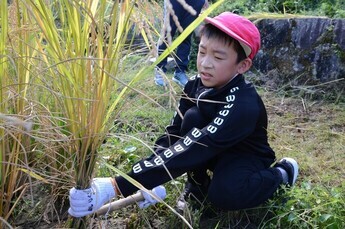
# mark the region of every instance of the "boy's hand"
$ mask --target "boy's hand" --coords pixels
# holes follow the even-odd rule
[[[70,202],[70,207],[68,210],[69,214],[74,217],[82,217],[93,213],[96,211],[106,203],[116,196],[111,178],[94,178],[91,184],[91,187],[87,189],[81,190],[74,188],[70,190],[69,198]]]
[[[140,191],[145,199],[142,201],[138,202],[139,207],[142,209],[146,208],[159,202],[158,200],[154,198],[148,193],[144,191],[140,190]],[[164,186],[160,185],[152,189],[152,193],[158,197],[163,200],[166,196],[166,190]]]

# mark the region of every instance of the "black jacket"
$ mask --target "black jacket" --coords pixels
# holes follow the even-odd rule
[[[185,173],[194,169],[212,159],[220,156],[225,153],[238,154],[248,154],[266,158],[275,158],[274,152],[268,144],[267,133],[267,115],[265,107],[260,97],[251,83],[246,82],[242,75],[238,75],[225,86],[220,89],[207,88],[203,86],[201,80],[197,77],[189,81],[185,87],[184,94],[180,100],[179,108],[180,114],[176,113],[172,121],[171,125],[167,127],[166,134],[159,138],[156,142],[155,154],[134,164],[131,171],[128,175],[149,189],[153,188]],[[180,113],[183,116],[187,111],[195,106],[207,122],[202,128],[192,128],[185,136],[180,135],[182,120]],[[122,177],[117,177],[116,179],[120,189],[124,196],[130,195],[138,189]]]

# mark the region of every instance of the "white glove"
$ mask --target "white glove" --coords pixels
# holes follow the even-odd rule
[[[146,208],[157,203],[159,201],[155,199],[148,193],[144,191],[140,190],[138,191],[142,193],[142,194],[145,199],[145,200],[138,202],[139,207],[142,209]],[[154,188],[152,190],[153,195],[157,196],[158,197],[163,200],[166,196],[166,191],[165,187],[161,185]]]
[[[113,184],[111,180],[113,178],[107,177],[109,178],[94,178],[91,184],[91,188],[86,189],[82,190],[79,190],[75,188],[70,189],[69,199],[70,201],[70,207],[68,210],[69,214],[74,217],[82,217],[91,214],[95,212],[107,202],[113,198],[117,196],[114,190]]]

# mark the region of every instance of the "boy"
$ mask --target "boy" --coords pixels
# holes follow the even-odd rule
[[[236,210],[254,207],[263,203],[274,195],[276,190],[283,184],[291,186],[295,183],[298,172],[298,166],[295,160],[288,158],[284,158],[271,167],[275,160],[275,153],[268,144],[267,129],[267,114],[263,103],[252,84],[245,81],[242,74],[249,70],[252,64],[252,60],[260,48],[260,34],[254,24],[245,18],[229,12],[225,12],[213,18],[205,18],[206,23],[202,31],[197,59],[198,75],[187,83],[184,89],[185,96],[180,99],[179,109],[183,119],[176,113],[171,125],[167,127],[166,134],[159,138],[156,142],[155,154],[136,163],[128,175],[136,180],[149,190],[187,172],[188,180],[183,197],[193,196],[197,198],[204,198],[214,206],[226,210]],[[85,190],[77,190],[73,187],[70,191],[70,207],[69,212],[72,216],[79,217],[95,212],[106,202],[120,194],[127,196],[135,193],[138,189],[122,177],[114,178],[94,178],[90,188]],[[208,175],[207,170],[212,171],[212,179]],[[183,208],[183,201],[178,204]]]

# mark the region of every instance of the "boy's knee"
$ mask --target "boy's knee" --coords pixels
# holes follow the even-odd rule
[[[209,121],[205,119],[197,107],[193,107],[187,111],[186,112],[183,119],[181,127],[181,134],[184,135],[188,133],[192,128],[203,128],[208,122]]]

